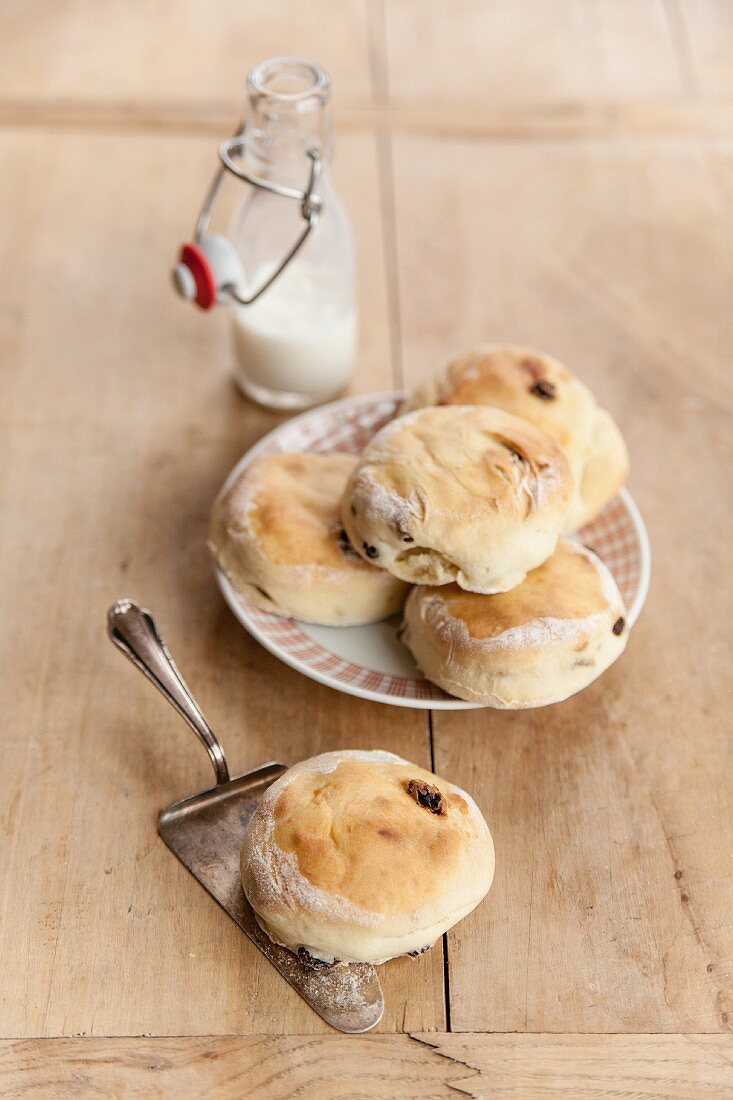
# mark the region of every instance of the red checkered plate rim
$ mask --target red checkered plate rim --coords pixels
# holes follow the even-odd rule
[[[455,699],[424,678],[415,667],[410,655],[396,638],[397,620],[351,628],[321,627],[273,615],[256,607],[235,589],[221,571],[215,568],[216,578],[226,602],[242,625],[272,654],[306,676],[348,694],[404,707],[451,710],[474,709],[482,705]],[[256,456],[281,452],[306,451],[326,453],[336,451],[360,452],[373,434],[394,416],[404,395],[399,392],[347,398],[296,416],[266,435],[241,458],[227,478],[227,487]],[[646,598],[650,581],[651,558],[648,537],[640,514],[629,492],[623,489],[594,522],[579,532],[579,539],[597,551],[612,571],[627,607],[629,627],[634,625]]]

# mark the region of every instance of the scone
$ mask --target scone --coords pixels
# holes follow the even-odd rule
[[[453,785],[389,752],[349,750],[322,754],[296,765],[269,787],[250,820],[241,854],[242,887],[263,929],[275,941],[306,958],[330,963],[350,961],[380,963],[398,955],[421,953],[476,906],[490,889],[494,871],[494,847],[487,824],[470,796]]]
[[[402,639],[427,677],[450,694],[498,708],[515,709],[538,707],[561,701],[584,688],[608,668],[624,650],[628,633],[623,602],[610,571],[596,554],[572,540],[561,540],[553,556],[510,592],[489,596],[466,593],[454,584],[438,589],[414,588],[407,600]]]
[[[282,453],[255,459],[214,503],[209,544],[217,563],[236,589],[258,606],[273,613],[325,625],[353,625],[381,620],[401,609],[407,585],[364,561],[351,547],[339,521],[339,502],[347,479],[357,463],[351,454]]]
[[[574,484],[566,455],[557,443],[533,425],[498,409],[481,406],[446,406],[421,409],[390,422],[369,442],[347,484],[342,505],[342,523],[352,544],[363,556],[401,579],[423,585],[442,585],[452,581],[469,591],[488,593],[511,589],[553,552],[564,522]]]
[[[629,465],[627,449],[618,427],[608,413],[599,407],[591,391],[555,358],[532,349],[510,345],[490,345],[469,352],[452,361],[439,376],[417,389],[405,406],[407,410],[431,405],[484,404],[498,407],[528,420],[551,435],[566,450],[574,477],[576,489],[563,531],[569,533],[590,522],[615,495],[626,480]]]

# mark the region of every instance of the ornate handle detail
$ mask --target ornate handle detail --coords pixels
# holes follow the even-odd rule
[[[228,782],[230,777],[223,749],[209,726],[177,668],[160,635],[150,612],[128,599],[122,599],[115,602],[108,611],[108,633],[111,640],[123,653],[158,689],[192,728],[207,750],[215,771],[217,784]]]

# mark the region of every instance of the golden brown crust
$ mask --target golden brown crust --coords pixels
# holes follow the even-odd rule
[[[256,459],[223,497],[222,510],[227,512],[232,527],[243,531],[246,525],[266,558],[274,565],[317,565],[351,572],[372,573],[372,568],[359,557],[342,552],[338,545],[341,528],[338,512],[338,504],[345,482],[358,461],[354,456],[344,453],[320,455],[305,453],[280,453]]]
[[[275,841],[282,851],[295,853],[301,873],[318,889],[335,894],[364,909],[386,915],[394,915],[433,903],[444,891],[445,880],[463,860],[467,842],[477,834],[466,800],[450,791],[446,783],[414,765],[382,764],[378,770],[365,761],[345,761],[329,776],[303,774],[284,790],[274,807]],[[446,803],[445,813],[435,814],[419,804],[406,787],[413,778],[438,787]],[[399,875],[384,874],[398,860]]]
[[[220,567],[240,592],[266,610],[328,625],[347,625],[378,620],[398,611],[406,593],[402,584],[365,562],[349,545],[338,516],[340,496],[357,459],[347,454],[281,453],[254,459],[216,501],[212,514],[210,545]]]
[[[488,345],[470,351],[454,359],[437,378],[418,388],[406,405],[413,409],[427,405],[478,404],[492,405],[526,419],[547,433],[566,450],[577,489],[564,530],[570,532],[591,521],[613,497],[625,481],[628,471],[628,456],[620,432],[607,412],[599,408],[590,390],[557,359],[534,349],[515,345]]]
[[[612,575],[598,557],[578,543],[563,539],[552,557],[510,592],[492,595],[469,594],[452,585],[434,589],[414,588],[407,600],[402,638],[426,676],[446,691],[461,698],[507,709],[543,706],[567,698],[597,678],[623,652],[628,634],[623,603]]]
[[[590,429],[584,426],[592,417],[596,402],[589,390],[556,359],[534,349],[512,345],[491,345],[470,351],[453,360],[438,383],[435,404],[462,404],[493,405],[528,420],[549,434],[566,449],[571,460],[586,447]],[[414,399],[419,402],[420,390]]]
[[[257,482],[249,491],[248,523],[263,552],[272,563],[278,565],[315,564],[332,568],[343,568],[345,560],[337,545],[340,526],[335,505],[344,484],[355,464],[355,459],[348,454],[312,455],[303,453],[273,455],[262,459],[258,468],[251,471],[249,476]],[[366,564],[350,558],[345,565],[349,569],[358,569]],[[235,485],[232,492],[242,491]]]
[[[468,590],[487,592],[510,589],[553,551],[574,488],[567,457],[558,443],[526,421],[488,406],[427,407],[395,420],[373,438],[346,486],[341,519],[355,549],[402,579],[423,584],[443,584],[453,580]]]
[[[347,751],[319,756],[292,769],[269,790],[252,818],[241,856],[244,890],[262,924],[273,938],[294,950],[304,946],[315,958],[381,961],[396,954],[423,949],[478,903],[490,886],[494,867],[493,844],[485,822],[469,795],[439,777],[388,753]],[[416,798],[415,786],[440,792],[437,811],[434,797]]]
[[[446,586],[439,591],[447,612],[454,618],[464,622],[470,636],[477,639],[493,638],[511,629],[523,626],[539,618],[568,619],[584,619],[603,611],[607,605],[595,563],[588,557],[578,553],[574,545],[563,540],[559,543],[555,552],[543,565],[531,571],[520,585],[508,592],[495,594],[486,598],[465,592],[455,585]]]

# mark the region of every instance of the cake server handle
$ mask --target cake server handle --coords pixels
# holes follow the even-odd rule
[[[217,784],[227,783],[230,778],[223,748],[212,731],[177,668],[160,635],[150,612],[129,599],[119,599],[108,610],[108,635],[113,643],[158,689],[190,726],[206,748],[215,771]]]

